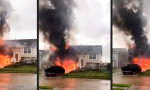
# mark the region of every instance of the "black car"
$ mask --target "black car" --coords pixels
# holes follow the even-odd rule
[[[65,69],[63,67],[59,66],[51,66],[50,68],[46,69],[45,70],[45,75],[48,77],[60,76],[65,74]]]
[[[131,75],[139,73],[142,71],[141,67],[137,64],[129,64],[126,66],[121,68],[123,74],[126,75]]]

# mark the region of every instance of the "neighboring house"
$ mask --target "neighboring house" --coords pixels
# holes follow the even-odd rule
[[[101,67],[102,61],[101,62],[102,54],[102,46],[98,45],[73,45],[69,47],[72,47],[74,49],[78,52],[79,60],[77,64],[77,67],[81,69],[82,68],[89,68],[96,69]],[[40,64],[40,68],[45,68],[51,66],[50,62],[48,60],[49,51],[46,51],[40,50],[39,55],[40,53],[39,57],[40,61],[39,59]]]
[[[112,61],[113,59],[113,67],[121,67],[127,65],[129,63],[128,60],[128,49],[124,48],[113,48]]]
[[[7,45],[11,48],[12,48],[13,53],[12,62],[16,63],[17,62],[22,62],[30,64],[30,63],[34,63],[37,58],[37,39],[20,39],[16,40],[5,40],[6,45]]]
[[[74,46],[70,46],[73,48],[77,51],[79,56],[79,60],[77,66],[78,67],[81,69],[82,68],[88,68],[95,69],[100,68],[102,62],[101,58],[102,60],[102,46],[100,45],[78,45]]]

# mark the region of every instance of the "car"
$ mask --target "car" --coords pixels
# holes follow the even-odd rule
[[[65,74],[65,69],[63,67],[59,66],[51,66],[50,68],[46,69],[45,70],[45,74],[48,78],[49,77],[61,76]]]
[[[139,73],[143,70],[142,69],[138,64],[128,64],[128,65],[121,68],[123,74],[126,75],[131,75]]]

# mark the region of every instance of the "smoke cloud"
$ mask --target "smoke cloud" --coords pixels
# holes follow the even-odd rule
[[[0,0],[0,54],[2,54],[12,56],[13,54],[11,48],[9,48],[5,45],[3,40],[1,39],[4,35],[4,34],[10,30],[9,26],[7,22],[8,14],[9,14],[11,10],[11,6],[9,2],[6,0]]]
[[[57,48],[56,55],[55,54],[50,57],[51,60],[56,60],[56,58],[54,59],[51,58],[55,58],[53,57],[57,56],[62,60],[67,57],[73,58],[77,56],[76,55],[75,51],[71,48],[70,47],[67,51],[66,48],[66,47],[68,43],[69,31],[70,31],[73,23],[73,9],[75,5],[74,1],[72,0],[46,0],[44,1],[40,0],[40,9],[39,13],[40,25],[40,31],[42,32],[44,37],[49,43]],[[73,59],[76,60],[78,59]]]
[[[113,25],[117,27],[118,28],[120,28],[117,30],[123,31],[125,35],[130,36],[131,36],[131,40],[133,41],[135,45],[134,46],[134,52],[133,56],[141,56],[146,55],[144,56],[149,56],[150,54],[148,46],[148,38],[146,36],[145,32],[143,28],[146,26],[146,22],[145,18],[143,14],[143,1],[141,0],[114,0],[113,3],[114,4],[113,11]]]

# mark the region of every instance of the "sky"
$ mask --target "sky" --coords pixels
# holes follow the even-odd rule
[[[102,60],[105,62],[110,62],[110,0],[75,0],[76,4],[76,7],[74,9],[74,21],[72,29],[70,33],[69,44],[74,45],[102,45],[103,49],[103,55]],[[46,45],[48,44],[43,43],[42,36],[41,34],[40,37],[40,49],[44,49],[49,46]]]
[[[11,5],[12,5],[12,11],[8,18],[8,23],[10,27],[10,32],[7,34],[6,34],[4,38],[7,39],[36,39],[37,37],[37,0],[9,0]]]

